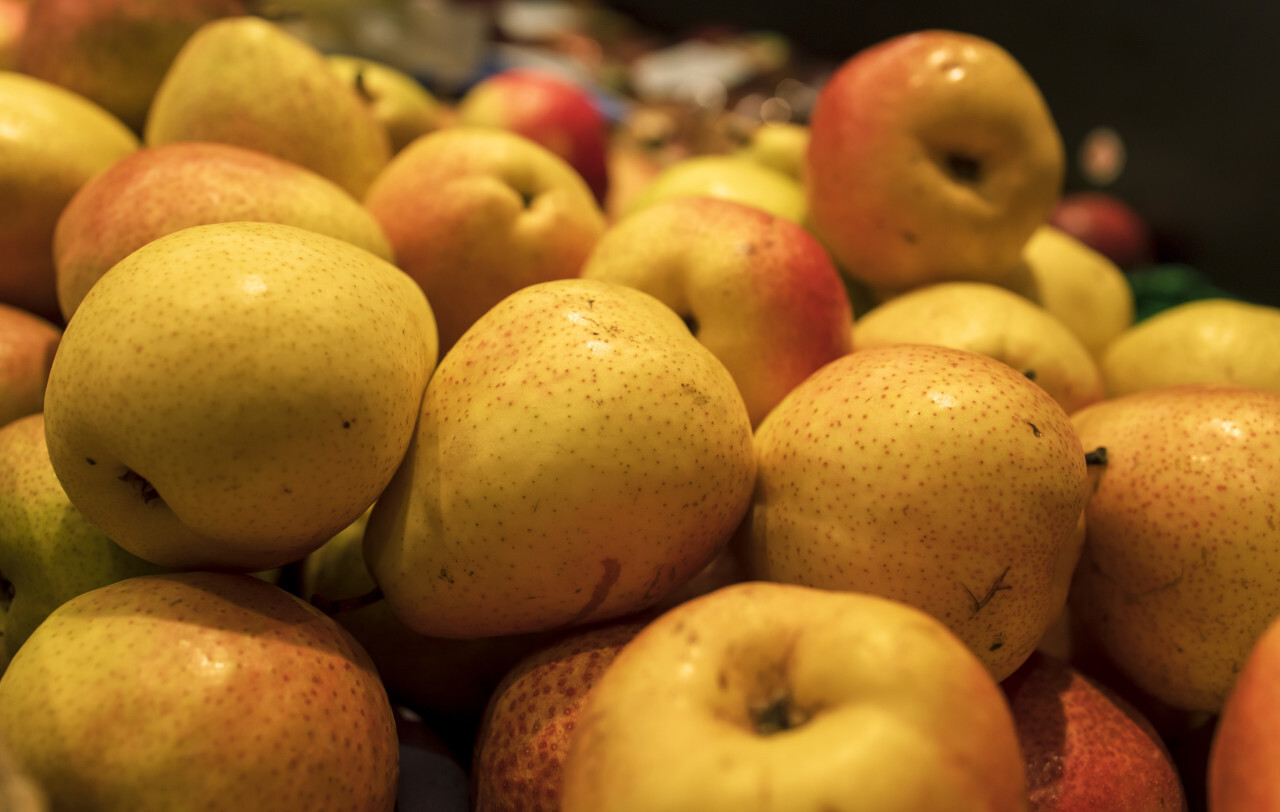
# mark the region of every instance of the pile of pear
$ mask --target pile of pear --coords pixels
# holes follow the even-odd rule
[[[812,120],[770,150],[765,126],[740,153],[691,157],[661,169],[632,199],[604,204],[567,160],[530,137],[451,123],[444,105],[391,67],[329,55],[235,4],[194,17],[139,102],[110,102],[19,70],[0,74],[0,244],[0,570],[6,587],[0,733],[59,808],[161,808],[196,791],[228,801],[262,780],[278,791],[278,808],[300,808],[318,784],[254,772],[282,752],[343,777],[339,809],[389,809],[398,784],[393,704],[474,721],[516,659],[572,629],[648,617],[743,579],[881,596],[914,607],[938,622],[994,684],[1008,679],[1038,651],[1098,658],[1149,711],[1217,715],[1253,646],[1280,611],[1276,493],[1280,488],[1280,310],[1230,300],[1183,305],[1135,325],[1131,288],[1115,264],[1045,222],[1062,184],[1064,149],[1042,97],[1018,64],[994,43],[941,31],[897,39],[852,58],[824,89]],[[283,656],[339,701],[288,689],[276,710],[254,703],[254,680],[279,678]],[[310,736],[347,741],[310,750],[259,736],[283,713]],[[181,743],[230,717],[215,693],[250,718],[190,755]],[[992,100],[1009,129],[992,134],[962,117],[974,98]],[[227,768],[211,778],[189,764],[228,749]],[[181,720],[157,728],[155,702]],[[383,107],[399,91],[418,103]]]

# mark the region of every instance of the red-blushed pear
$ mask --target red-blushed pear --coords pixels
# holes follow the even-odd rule
[[[59,606],[31,635],[0,678],[0,735],[49,795],[52,809],[148,811],[238,809],[284,812],[301,809],[352,812],[392,812],[399,766],[393,710],[368,656],[335,622],[284,590],[247,575],[193,572],[132,577],[82,594]]]
[[[822,365],[851,351],[852,310],[839,274],[822,245],[800,225],[753,207],[714,197],[678,197],[659,203],[611,226],[600,239],[581,270],[581,276],[625,284],[655,296],[679,314],[696,337],[727,367],[742,393],[753,425],[757,425],[783,396]]]
[[[554,153],[528,138],[500,129],[455,126],[423,136],[396,155],[370,189],[364,203],[386,232],[400,265],[423,289],[437,314],[442,355],[484,313],[509,294],[534,283],[575,277],[606,226],[604,215],[579,174]]]
[[[210,20],[250,13],[251,0],[31,0],[28,25],[18,56],[17,68],[27,74],[58,84],[91,100],[111,112],[137,132],[141,132],[156,89],[180,48],[199,27]]]
[[[220,222],[251,221],[282,223],[343,239],[393,263],[394,255],[378,223],[357,199],[336,183],[297,164],[255,150],[214,142],[180,142],[141,149],[112,165],[83,185],[63,210],[55,228],[53,246],[59,306],[65,319],[69,319],[91,286],[112,266],[143,245],[182,228]]]
[[[1086,541],[1070,593],[1071,616],[1081,635],[1141,691],[1175,708],[1212,714],[1220,709],[1252,645],[1280,610],[1280,587],[1270,575],[1280,564],[1275,496],[1280,486],[1280,394],[1245,387],[1185,385],[1104,400],[1072,416],[1085,447],[1105,447],[1107,460],[1086,507]]]
[[[511,131],[531,139],[561,157],[581,175],[598,203],[603,206],[608,195],[609,183],[608,147],[611,125],[589,91],[579,84],[556,73],[532,68],[511,68],[484,78],[466,91],[455,107],[456,124],[464,126],[496,127]]]
[[[967,644],[998,681],[1011,673],[1027,658],[1063,608],[1079,551],[1078,524],[1089,486],[1085,450],[1064,409],[1020,371],[985,355],[941,346],[897,344],[859,350],[825,365],[789,393],[755,431],[758,472],[753,504],[736,544],[750,578],[877,594],[907,603],[934,615]]]
[[[1274,767],[1280,759],[1280,734],[1275,721],[1280,717],[1280,616],[1272,621],[1253,645],[1239,672],[1218,717],[1211,741],[1207,774],[1208,809],[1212,812],[1252,812],[1280,809],[1280,777]]]
[[[622,647],[640,631],[645,623],[623,621],[569,632],[554,642],[540,647],[517,663],[494,690],[477,733],[471,766],[472,812],[559,812],[563,765],[583,701]]]
[[[277,24],[254,15],[216,19],[197,28],[174,58],[154,96],[144,131],[146,144],[153,146],[180,141],[215,141],[256,149],[299,164],[332,180],[361,199],[375,176],[383,169],[392,154],[387,130],[352,84],[342,79],[330,68],[324,53]]]
[[[923,812],[943,809],[991,812],[1027,810],[1024,769],[1011,713],[999,688],[983,665],[939,621],[909,606],[875,596],[758,581],[729,586],[681,604],[651,622],[623,647],[592,689],[580,710],[563,769],[562,812],[741,810]]]
[[[61,325],[61,317],[57,302],[52,242],[57,219],[76,191],[89,179],[140,147],[139,140],[121,121],[88,100],[57,85],[18,73],[0,71],[0,188],[5,190],[0,196],[0,303],[16,306]]]
[[[958,31],[926,30],[895,36],[858,52],[841,64],[821,89],[812,112],[805,183],[811,226],[848,275],[887,294],[946,279],[995,280],[1013,268],[1028,237],[1044,222],[1061,195],[1065,161],[1062,139],[1040,90],[1017,59],[994,41]]]
[[[44,394],[51,365],[63,331],[55,324],[21,309],[0,303],[0,427],[24,416],[39,412],[43,409]]]
[[[1106,687],[1091,680],[1060,659],[1037,651],[1001,684],[1012,710],[1025,763],[1032,812],[1184,812],[1188,807],[1178,771],[1156,729],[1143,715]]]
[[[0,672],[48,614],[68,599],[98,587],[132,576],[162,572],[162,568],[129,554],[89,522],[71,504],[55,474],[46,447],[43,415],[36,413],[0,427],[0,580],[5,586]]]
[[[25,33],[30,5],[28,0],[0,0],[0,70],[15,70],[18,50]]]
[[[1100,357],[1099,363],[1107,393],[1112,397],[1183,384],[1204,383],[1251,386],[1280,394],[1280,307],[1224,298],[1212,298],[1186,302],[1163,310],[1126,329],[1112,340]]]
[[[120,261],[91,288],[65,330],[51,370],[45,400],[46,438],[53,466],[70,499],[86,518],[135,555],[165,566],[256,571],[297,561],[357,519],[385,487],[408,448],[422,395],[437,358],[432,309],[419,288],[395,266],[350,243],[290,225],[238,221],[194,226],[157,238]]]
[[[1049,223],[1105,256],[1123,271],[1132,270],[1152,262],[1154,258],[1154,243],[1150,227],[1145,218],[1127,201],[1113,194],[1097,190],[1071,192],[1063,196],[1051,213]]]
[[[477,637],[534,632],[614,619],[649,608],[703,569],[723,550],[750,503],[755,467],[751,426],[741,394],[725,366],[692,336],[676,313],[648,293],[591,278],[548,281],[519,290],[485,313],[440,362],[428,385],[410,449],[395,476],[374,505],[364,537],[365,556],[373,577],[401,621],[421,633],[449,637]]]
[[[1111,260],[1060,229],[1046,224],[1037,228],[1023,248],[1022,260],[1012,272],[996,282],[1042,306],[1075,333],[1095,358],[1100,358],[1110,342],[1132,325],[1135,317],[1134,294],[1127,277]]]
[[[856,350],[898,343],[938,344],[988,355],[1024,373],[1059,403],[1068,414],[1103,398],[1102,378],[1096,360],[1076,335],[1051,313],[1024,297],[992,283],[955,281],[934,283],[903,293],[865,313],[853,326],[853,343]]]

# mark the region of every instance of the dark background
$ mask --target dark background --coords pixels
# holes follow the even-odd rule
[[[1177,0],[1162,3],[1092,0],[1061,2],[856,3],[821,0],[750,2],[727,0],[613,0],[609,5],[656,29],[678,34],[706,23],[727,22],[743,29],[771,29],[788,37],[797,51],[837,61],[890,36],[921,28],[948,28],[985,36],[1009,50],[1038,82],[1062,133],[1069,160],[1067,190],[1092,188],[1074,167],[1075,154],[1086,133],[1099,126],[1114,127],[1126,143],[1128,158],[1123,174],[1105,189],[1131,202],[1149,221],[1156,239],[1159,262],[1189,264],[1231,294],[1280,307],[1280,287],[1275,270],[1280,245],[1280,1],[1254,0],[1214,4]]]

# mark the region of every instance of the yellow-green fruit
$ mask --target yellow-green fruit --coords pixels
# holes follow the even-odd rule
[[[343,54],[329,54],[327,58],[330,66],[338,76],[355,88],[388,132],[392,153],[396,153],[417,137],[440,128],[445,120],[445,106],[420,82],[412,76],[387,64],[369,59]]]
[[[401,621],[421,633],[450,637],[473,637],[530,632],[618,617],[649,607],[700,571],[723,549],[749,504],[755,468],[748,411],[729,371],[691,333],[676,313],[653,296],[617,283],[569,278],[532,285],[509,296],[481,317],[446,354],[427,388],[412,447],[396,476],[375,504],[365,536],[365,556],[372,574]]]
[[[1280,308],[1229,299],[1207,299],[1184,303],[1160,312],[1133,326],[1115,338],[1102,356],[1100,364],[1107,393],[1113,397],[1180,384],[1210,383],[1243,385],[1280,393]]]
[[[190,227],[150,242],[113,267],[89,291],[65,332],[50,375],[44,406],[50,459],[74,506],[125,548],[153,562],[181,568],[210,567],[254,571],[296,561],[361,516],[389,481],[410,442],[421,397],[438,356],[434,320],[424,293],[401,270],[370,253],[339,239],[282,224],[239,222]]]
[[[767,123],[755,129],[739,155],[762,165],[782,172],[798,181],[804,181],[805,160],[809,139],[808,125],[788,122],[784,123]]]
[[[0,291],[0,300],[59,323],[61,319],[56,297],[53,249],[53,235],[57,220],[69,200],[86,181],[140,147],[137,137],[120,121],[98,105],[57,85],[13,72],[0,72]]]
[[[630,214],[667,199],[686,196],[701,195],[723,198],[762,209],[772,214],[803,224],[806,219],[806,203],[803,188],[798,180],[784,173],[741,156],[731,155],[700,155],[683,159],[664,168],[635,195],[627,206],[625,214]]]
[[[1102,398],[1102,383],[1097,363],[1076,335],[1045,309],[1019,295],[995,285],[981,282],[942,282],[907,292],[872,309],[853,325],[854,350],[896,343],[932,344],[977,352],[1000,361],[1026,374],[1054,398],[1069,414]]]

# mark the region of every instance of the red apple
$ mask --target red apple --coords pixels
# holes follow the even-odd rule
[[[1115,195],[1100,191],[1088,191],[1066,194],[1052,211],[1049,223],[1079,240],[1108,258],[1123,270],[1131,270],[1153,261],[1152,235],[1147,221],[1132,205]]]
[[[1275,725],[1280,714],[1280,618],[1274,620],[1253,646],[1238,675],[1219,717],[1211,744],[1207,777],[1209,809],[1213,812],[1249,812],[1280,809],[1280,774],[1275,769],[1280,760],[1280,729]]]
[[[1010,703],[1026,765],[1031,812],[1172,812],[1188,808],[1176,766],[1150,721],[1108,688],[1084,676],[1062,660],[1038,651],[1001,684]]]
[[[460,100],[456,109],[458,124],[497,127],[513,131],[539,143],[564,159],[582,175],[600,205],[604,205],[608,191],[608,161],[609,123],[589,92],[578,84],[547,71],[513,68],[491,76],[471,87]]]

